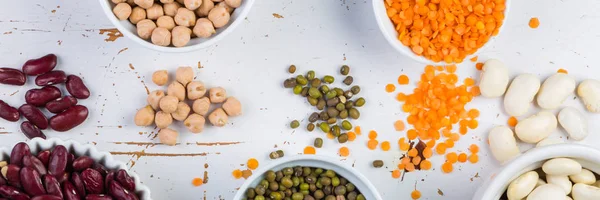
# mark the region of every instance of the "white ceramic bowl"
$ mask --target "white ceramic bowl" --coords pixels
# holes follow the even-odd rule
[[[113,14],[112,10],[115,4],[110,0],[98,0],[105,14],[108,18],[122,34],[139,44],[147,48],[162,52],[176,53],[193,51],[211,46],[233,31],[240,23],[242,23],[248,14],[255,0],[242,0],[241,6],[235,9],[228,24],[222,28],[216,29],[216,34],[214,34],[208,38],[191,38],[190,42],[185,47],[176,47],[170,46],[166,47],[153,44],[151,41],[142,39],[138,36],[135,25],[129,22],[129,20],[120,20]]]
[[[540,168],[545,161],[552,158],[565,157],[577,160],[583,167],[592,171],[600,175],[600,150],[587,146],[576,144],[556,144],[532,149],[522,155],[509,162],[497,172],[492,174],[477,191],[472,199],[475,200],[498,200],[506,190],[510,182],[525,172]]]
[[[326,169],[331,169],[341,176],[345,178],[350,182],[354,184],[359,191],[369,200],[381,200],[381,197],[374,186],[369,182],[367,178],[354,169],[341,163],[334,158],[315,155],[297,155],[282,158],[274,161],[268,165],[253,172],[253,175],[247,179],[243,185],[241,186],[233,199],[238,200],[242,199],[242,198],[249,187],[255,187],[263,179],[264,175],[268,170],[272,170],[276,171],[288,167],[302,166],[323,168]]]
[[[99,152],[94,146],[87,144],[81,144],[71,140],[63,141],[59,139],[53,138],[45,140],[39,138],[35,138],[25,143],[27,143],[31,150],[32,154],[37,154],[38,152],[51,149],[58,145],[63,145],[72,153],[76,156],[87,156],[91,158],[96,162],[103,165],[110,170],[115,170],[124,169],[135,180],[136,188],[135,192],[140,198],[140,200],[151,200],[150,190],[140,182],[141,180],[138,175],[128,170],[125,164],[114,159],[110,153],[104,152]],[[0,147],[0,160],[8,160],[12,150],[12,147],[9,148],[5,147]]]
[[[387,14],[384,2],[386,0],[372,0],[372,4],[374,13],[379,29],[390,45],[394,47],[398,51],[402,54],[413,59],[414,60],[422,63],[434,65],[446,65],[449,63],[443,62],[434,62],[425,58],[425,57],[417,55],[408,47],[402,44],[398,39],[398,34],[395,29],[395,27],[390,19]],[[500,28],[498,35],[490,37],[490,40],[479,49],[473,55],[485,48],[499,35],[506,24],[504,23]],[[511,0],[505,0],[506,7],[504,13],[505,17],[503,22],[506,22],[508,16]]]

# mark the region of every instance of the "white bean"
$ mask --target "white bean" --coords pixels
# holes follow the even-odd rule
[[[558,138],[545,138],[536,144],[536,147],[541,147],[556,144],[561,144],[565,142],[562,139]]]
[[[594,173],[587,169],[582,169],[580,173],[574,175],[570,175],[569,177],[572,182],[575,183],[581,183],[590,185],[595,183],[596,182],[596,178],[594,174]]]
[[[580,83],[577,89],[577,93],[578,95],[582,100],[584,104],[588,111],[597,113],[600,112],[600,81],[596,80],[589,79]]]
[[[587,137],[589,132],[588,131],[588,125],[587,121],[581,112],[574,108],[570,107],[566,107],[560,111],[558,115],[558,121],[560,124],[566,131],[571,139],[580,141]]]
[[[505,66],[500,60],[492,59],[485,62],[481,74],[481,80],[479,84],[481,95],[488,98],[499,97],[503,95],[506,91],[509,81],[508,69]]]
[[[538,91],[540,87],[540,82],[539,78],[534,75],[530,74],[521,74],[514,79],[510,85],[505,95],[504,100],[504,106],[505,110],[509,115],[517,117],[522,115],[526,113],[529,109],[530,105]]]
[[[515,128],[515,132],[519,139],[524,142],[529,143],[536,143],[544,139],[551,133],[555,130],[557,126],[557,122],[556,117],[551,113],[546,111],[542,111],[537,114],[529,117],[523,120],[517,124]]]
[[[521,199],[525,197],[532,191],[533,191],[539,178],[539,175],[534,171],[530,171],[521,175],[510,183],[507,190],[507,195],[509,200],[517,199],[517,200]]]
[[[597,180],[596,182],[592,184],[592,186],[599,187],[600,187],[600,180]]]
[[[546,184],[536,188],[527,196],[526,200],[564,200],[566,195],[563,190],[559,186],[552,184]]]
[[[517,145],[516,140],[513,133],[511,129],[505,126],[497,126],[490,131],[488,137],[490,148],[493,155],[498,161],[502,163],[515,157],[519,155],[520,151]]]
[[[535,188],[536,188],[542,185],[547,184],[543,179],[539,178],[536,183]]]
[[[573,189],[572,196],[574,200],[596,200],[600,199],[600,188],[593,186],[587,185],[582,183],[578,183],[573,186]]]
[[[577,174],[581,172],[582,168],[581,164],[576,161],[572,159],[566,158],[553,158],[553,159],[546,161],[542,166],[542,170],[548,175],[560,175],[565,176]]]
[[[540,107],[544,109],[553,109],[557,108],[574,92],[576,85],[576,81],[572,77],[567,74],[561,73],[556,73],[545,80],[541,86],[539,92],[537,96],[537,102]]]
[[[568,176],[554,175],[546,175],[546,179],[548,182],[548,184],[553,184],[561,187],[567,195],[571,193],[572,185],[573,185]]]

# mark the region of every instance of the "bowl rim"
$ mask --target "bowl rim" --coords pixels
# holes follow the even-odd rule
[[[461,64],[459,63],[447,63],[444,61],[436,62],[426,59],[425,57],[414,54],[410,48],[401,43],[397,38],[397,33],[392,34],[385,30],[385,23],[390,24],[394,27],[393,24],[387,15],[384,3],[385,0],[372,0],[373,13],[380,31],[389,44],[402,54],[420,63],[431,65],[443,65],[441,66]],[[477,53],[490,46],[490,44],[500,36],[506,24],[505,22],[507,21],[511,3],[511,0],[505,0],[505,6],[503,23],[499,30],[497,35],[492,37],[480,48],[472,54],[466,56],[475,56]]]
[[[361,173],[352,167],[348,167],[348,166],[342,163],[335,158],[327,156],[317,155],[295,155],[292,156],[281,158],[271,162],[267,165],[257,170],[253,171],[253,175],[251,175],[248,179],[244,181],[243,185],[239,187],[238,191],[233,199],[236,200],[242,199],[242,197],[247,189],[254,182],[259,178],[263,176],[263,174],[270,170],[279,166],[285,165],[292,162],[305,161],[309,162],[322,163],[332,165],[343,169],[349,172],[357,178],[361,182],[366,185],[368,191],[372,192],[373,196],[378,200],[382,200],[382,198],[377,190],[373,184]]]
[[[178,53],[189,52],[205,48],[210,46],[216,43],[225,37],[235,29],[242,23],[247,16],[250,11],[255,0],[243,0],[244,3],[235,10],[241,9],[241,11],[237,17],[220,33],[217,34],[203,42],[193,45],[189,45],[182,47],[176,47],[170,46],[166,47],[153,44],[150,42],[142,39],[132,32],[123,26],[113,13],[109,1],[111,0],[99,0],[99,2],[105,15],[111,22],[123,35],[146,48],[161,52],[170,53]]]

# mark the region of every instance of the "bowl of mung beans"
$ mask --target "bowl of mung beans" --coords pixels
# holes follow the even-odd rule
[[[259,169],[250,177],[246,181],[239,189],[233,200],[261,200],[270,199],[277,200],[281,199],[304,200],[319,200],[317,199],[330,200],[342,199],[349,200],[380,200],[382,199],[376,189],[368,180],[368,179],[354,169],[341,163],[336,159],[324,156],[312,155],[298,155],[279,159],[271,163],[267,166]]]

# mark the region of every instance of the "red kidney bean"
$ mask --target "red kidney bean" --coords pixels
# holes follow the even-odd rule
[[[117,171],[115,178],[124,188],[130,191],[135,191],[135,182],[133,178],[129,176],[127,172],[125,170],[121,169]]]
[[[21,188],[22,185],[21,184],[20,173],[19,173],[21,169],[19,166],[12,164],[10,164],[6,166],[6,172],[5,177],[9,184],[10,185],[15,186],[13,187]]]
[[[76,98],[81,99],[87,99],[90,95],[89,89],[86,87],[81,78],[75,75],[69,75],[67,78],[66,86],[67,90],[70,94]]]
[[[30,167],[36,170],[39,174],[43,176],[47,174],[47,170],[42,162],[36,157],[32,155],[28,155],[23,158],[23,166],[26,167]]]
[[[49,195],[40,195],[42,196],[37,196],[30,199],[32,200],[62,200],[62,198],[57,196]]]
[[[25,167],[21,169],[20,174],[21,183],[23,188],[26,193],[32,196],[37,196],[46,194],[46,192],[42,183],[41,178],[39,174],[35,169],[29,167]]]
[[[61,178],[58,176],[64,175],[67,164],[68,156],[69,153],[65,147],[61,145],[57,145],[54,149],[51,154],[48,166],[48,170],[49,174],[54,175],[59,179]]]
[[[17,69],[7,68],[0,68],[0,83],[4,84],[13,85],[24,85],[26,81],[26,77],[24,73]]]
[[[68,181],[70,177],[70,173],[66,172],[64,173],[63,174],[58,176],[59,177],[56,177],[58,182],[62,184],[64,182]]]
[[[114,181],[115,176],[115,172],[112,172],[112,171],[108,173],[105,177],[105,182],[104,180],[105,186],[105,188],[108,192],[110,185],[110,183]]]
[[[56,113],[55,114],[62,112],[67,109],[78,103],[77,99],[71,96],[65,96],[54,100],[47,103],[46,102],[45,108],[52,113]]]
[[[33,76],[40,75],[48,72],[54,69],[57,63],[57,59],[56,55],[52,54],[49,54],[42,57],[35,59],[31,59],[25,62],[25,63],[22,68],[24,73],[28,75]]]
[[[18,142],[13,148],[10,157],[10,164],[15,165],[19,167],[23,166],[23,162],[22,164],[23,158],[24,156],[31,155],[31,152],[29,147],[26,143],[22,142]]]
[[[80,197],[77,193],[75,186],[70,182],[69,181],[65,181],[62,186],[64,198],[66,200],[78,200],[82,199]]]
[[[47,102],[54,100],[61,97],[61,91],[56,87],[49,85],[51,86],[44,86],[43,88],[39,89],[32,89],[26,92],[25,97],[25,99],[27,103],[35,106],[40,107],[44,106]]]
[[[72,166],[73,170],[78,171],[82,171],[88,168],[91,168],[94,163],[93,159],[89,158],[91,157],[84,156],[82,156],[74,160]]]
[[[73,171],[73,170],[72,166],[75,159],[75,155],[71,153],[69,153],[67,161],[66,171]]]
[[[46,139],[46,137],[39,128],[30,122],[28,121],[24,121],[23,123],[22,121],[21,127],[20,125],[21,130],[27,138],[32,139],[36,137],[40,137],[41,138]]]
[[[19,108],[19,112],[28,120],[39,128],[42,129],[46,129],[48,126],[48,121],[44,114],[42,113],[40,109],[39,109],[33,105],[27,104],[25,104],[20,107]]]
[[[17,200],[26,200],[30,199],[29,196],[18,189],[14,187],[6,185],[0,185],[0,196],[3,196],[10,199]]]
[[[88,200],[113,200],[113,198],[108,195],[102,194],[91,194],[87,195],[85,199]]]
[[[41,75],[36,77],[35,82],[35,84],[39,86],[43,86],[52,85],[60,83],[64,83],[67,81],[67,77],[65,73],[63,71],[57,70],[56,71],[52,71]]]
[[[11,106],[4,102],[5,101],[0,100],[0,117],[8,121],[15,122],[19,120],[20,116],[20,115],[17,109]]]
[[[101,177],[105,177],[108,173],[108,170],[102,165],[98,163],[94,163],[93,167],[92,168],[97,171],[103,176]]]
[[[108,190],[110,195],[116,199],[119,200],[138,200],[138,198],[136,194],[132,192],[127,190],[120,185],[117,181],[113,181],[109,184],[109,188]]]
[[[0,185],[6,185],[7,183],[3,176],[3,175],[0,174]]]
[[[37,157],[44,165],[45,166],[47,167],[49,162],[49,159],[51,154],[49,150],[45,150],[40,152],[39,152],[37,156]]]
[[[49,122],[52,129],[56,131],[62,132],[67,131],[79,125],[85,121],[88,115],[88,109],[84,106],[80,105],[76,105],[70,108],[69,108],[63,112],[56,115],[50,118]]]
[[[80,173],[83,180],[85,187],[86,190],[88,194],[100,194],[104,192],[104,184],[102,175],[97,171],[93,169],[89,168]]]
[[[44,176],[44,185],[47,191],[47,194],[60,197],[62,200],[63,195],[61,190],[60,185],[57,179],[53,176],[48,174]]]
[[[72,174],[71,172],[71,177],[70,181],[73,185],[77,191],[77,194],[82,198],[84,198],[86,196],[86,192],[84,184],[80,174],[77,172],[73,172]]]

